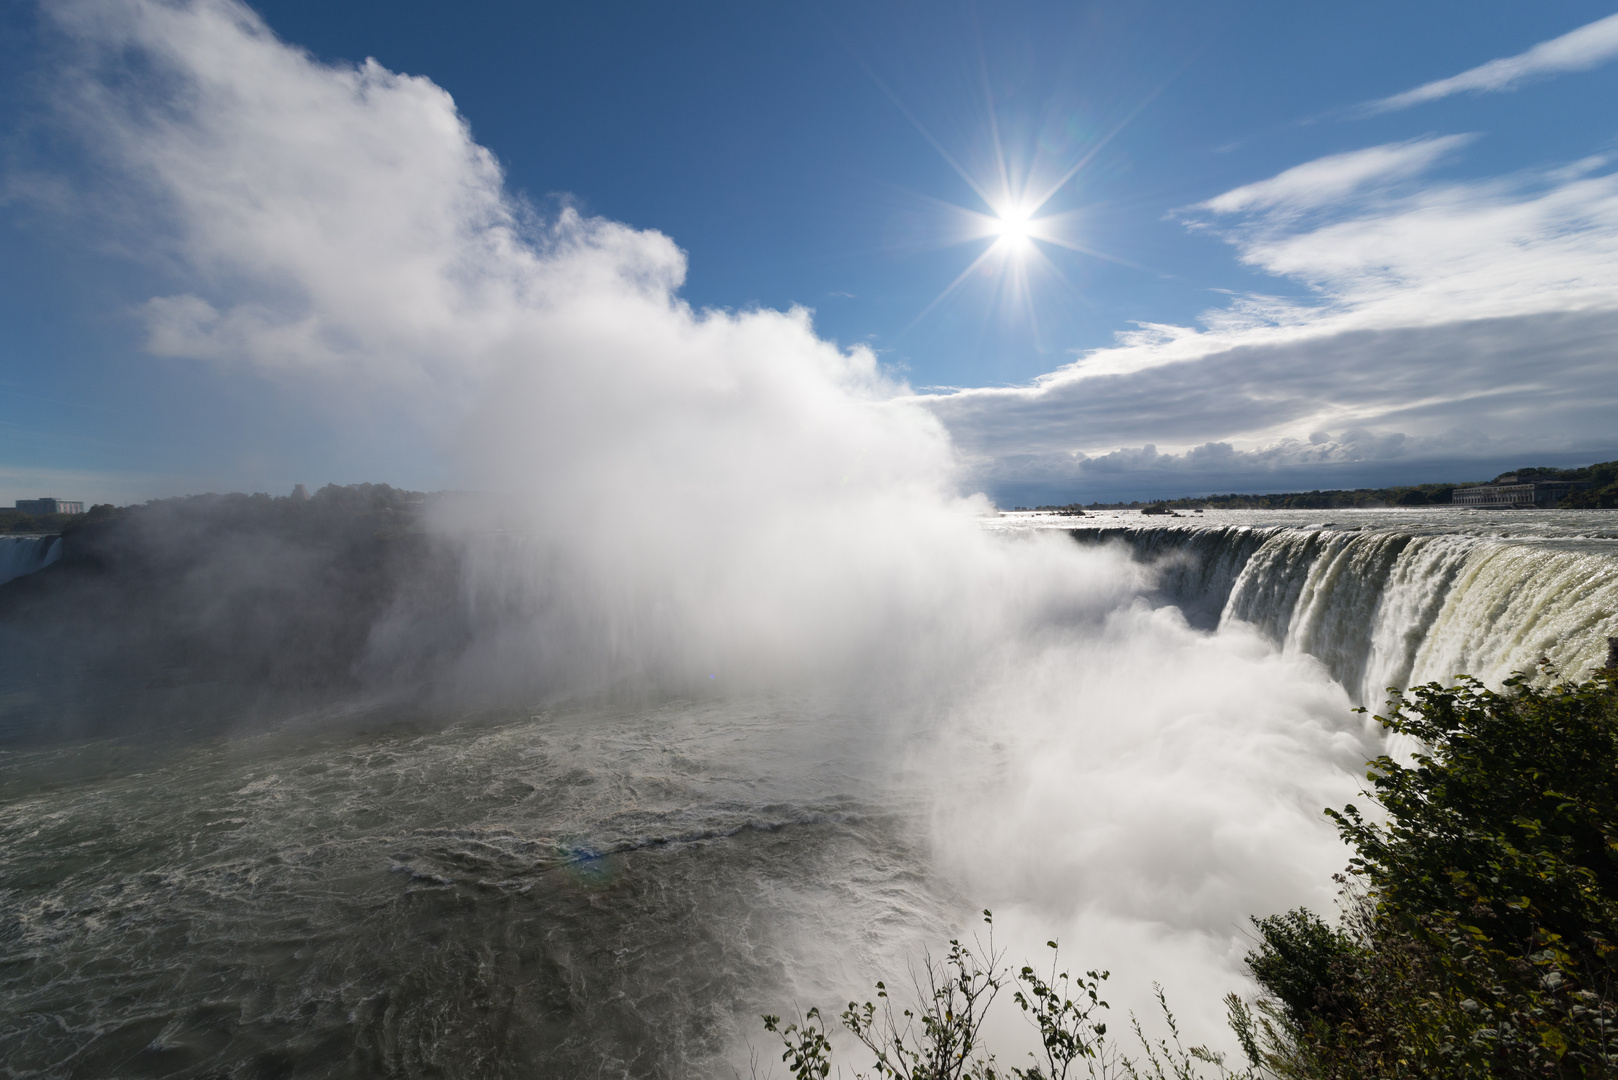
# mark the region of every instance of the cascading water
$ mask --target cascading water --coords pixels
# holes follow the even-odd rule
[[[1365,670],[1365,694],[1374,695],[1391,686],[1407,686],[1420,681],[1412,678],[1414,659],[1467,560],[1481,541],[1469,536],[1415,537],[1390,572],[1378,608]]]
[[[1447,678],[1451,672],[1466,671],[1493,682],[1513,671],[1529,668],[1543,655],[1564,671],[1578,673],[1601,662],[1605,637],[1618,635],[1618,579],[1610,551],[1551,546],[1543,543],[1480,545],[1469,554],[1413,659],[1413,681]]]
[[[1200,529],[1136,527],[1108,527],[1074,530],[1076,540],[1096,542],[1123,542],[1141,560],[1153,564],[1158,571],[1158,590],[1175,601],[1192,625],[1210,630],[1217,625],[1234,586],[1249,560],[1266,545],[1274,530],[1238,525]]]
[[[1124,542],[1137,559],[1157,566],[1160,592],[1197,626],[1248,624],[1289,654],[1313,657],[1360,703],[1376,704],[1386,689],[1471,675],[1494,684],[1547,658],[1562,672],[1578,675],[1603,661],[1607,637],[1618,634],[1618,521],[1603,512],[1520,514],[1510,519],[1476,519],[1461,514],[1338,511],[1355,525],[1308,522],[1303,514],[1246,515],[1254,520],[1233,525],[1230,514],[1148,527],[1120,528],[1106,518],[1073,534],[1084,542]]]
[[[1398,560],[1413,538],[1405,535],[1340,533],[1325,537],[1310,565],[1294,608],[1283,647],[1315,657],[1325,664],[1335,681],[1352,690],[1361,686],[1369,654],[1365,629],[1376,624],[1389,579]]]
[[[61,538],[57,536],[0,536],[0,584],[33,573],[56,561],[60,555]]]

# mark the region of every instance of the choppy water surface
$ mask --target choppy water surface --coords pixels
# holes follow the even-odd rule
[[[1221,994],[1240,985],[1245,915],[1331,902],[1330,875],[1346,858],[1320,808],[1353,798],[1377,734],[1349,711],[1384,688],[1467,671],[1495,680],[1548,654],[1568,671],[1590,662],[1618,630],[1618,514],[1417,511],[997,517],[986,528],[1009,535],[959,564],[990,585],[978,593],[916,590],[918,610],[891,625],[923,644],[891,654],[920,669],[883,681],[882,636],[864,638],[871,686],[836,699],[703,685],[713,693],[464,716],[436,706],[424,717],[352,701],[291,720],[256,710],[252,724],[200,723],[155,741],[135,732],[72,744],[0,739],[0,1065],[13,1077],[746,1076],[760,1012],[841,1003],[993,905],[1021,947],[1060,935],[1082,962],[1120,972],[1114,1003],[1149,1004],[1150,979],[1164,980],[1194,1038],[1218,1030]],[[175,705],[153,717],[210,708],[198,687],[144,688]]]
[[[928,881],[894,779],[861,775],[861,726],[849,717],[796,711],[789,719],[769,700],[738,705],[687,702],[652,708],[595,707],[548,715],[476,720],[428,733],[383,727],[336,736],[294,732],[216,741],[155,757],[115,743],[7,755],[0,815],[1,1042],[8,1076],[685,1075],[722,1073],[764,1008],[862,976],[894,929],[938,917],[938,884]]]

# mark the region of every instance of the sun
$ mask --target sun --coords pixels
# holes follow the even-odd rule
[[[994,225],[1001,242],[1009,246],[1024,246],[1033,238],[1033,224],[1028,213],[1020,209],[1006,209],[998,212]]]
[[[980,200],[981,209],[924,197],[955,215],[959,225],[949,243],[988,241],[964,269],[925,306],[899,334],[908,333],[960,289],[976,281],[992,280],[997,303],[1024,310],[1038,333],[1034,310],[1034,291],[1045,280],[1058,282],[1082,300],[1082,295],[1046,250],[1054,247],[1130,267],[1134,264],[1087,245],[1072,235],[1082,218],[1078,208],[1051,213],[1047,205],[1073,181],[1112,135],[1108,135],[1056,177],[1045,176],[1037,161],[1020,171],[1006,155],[996,126],[991,122],[997,176],[973,175],[901,104],[901,111]]]

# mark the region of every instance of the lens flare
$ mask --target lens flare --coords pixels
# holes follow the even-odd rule
[[[1029,152],[1021,153],[1004,139],[992,92],[984,85],[988,140],[993,151],[973,169],[962,163],[973,159],[952,153],[886,85],[877,80],[884,93],[980,201],[986,211],[927,196],[921,198],[954,214],[958,225],[941,239],[942,245],[988,241],[970,262],[899,333],[908,334],[958,290],[982,282],[992,282],[993,303],[1006,313],[1021,312],[1037,339],[1041,336],[1033,295],[1046,282],[1058,284],[1083,302],[1084,295],[1052,257],[1049,249],[1060,249],[1138,270],[1147,268],[1089,245],[1075,235],[1085,214],[1080,207],[1054,211],[1050,206],[1150,100],[1148,96],[1115,127],[1074,151],[1080,156],[1064,163],[1044,153],[1044,144],[1035,139]],[[1026,123],[1017,125],[1012,133],[1031,127]]]

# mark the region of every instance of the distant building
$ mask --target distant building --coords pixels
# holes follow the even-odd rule
[[[1454,505],[1495,508],[1552,508],[1572,492],[1590,486],[1588,481],[1522,480],[1516,476],[1506,476],[1493,483],[1471,487],[1457,487],[1451,497]]]
[[[52,498],[41,498],[30,500],[16,500],[15,509],[21,512],[37,515],[56,514],[84,514],[84,505],[82,501],[69,501]]]
[[[303,483],[296,484],[291,494],[291,498],[296,501],[306,501],[311,497]]]

